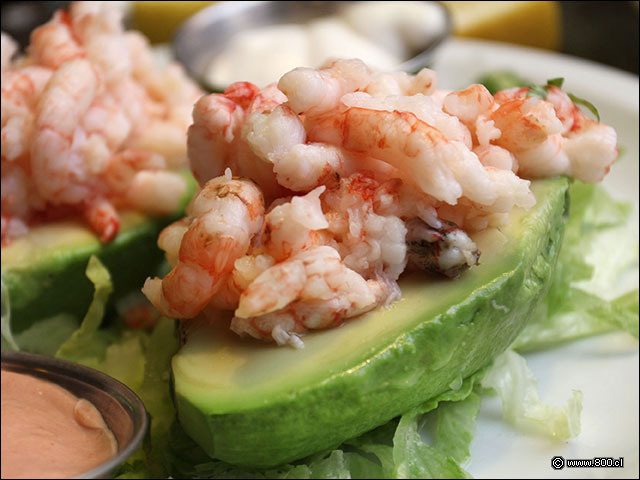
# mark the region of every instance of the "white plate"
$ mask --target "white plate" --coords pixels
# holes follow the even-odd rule
[[[581,435],[567,442],[558,442],[542,436],[526,435],[502,421],[500,401],[497,397],[483,400],[475,436],[471,445],[471,459],[465,468],[477,478],[638,478],[639,420],[639,371],[638,342],[628,335],[617,333],[579,341],[556,349],[526,355],[529,365],[539,379],[541,398],[548,403],[560,405],[570,397],[572,388],[584,392]],[[495,70],[511,70],[536,83],[545,83],[548,78],[565,77],[564,89],[590,101],[598,108],[602,121],[616,129],[624,153],[604,182],[605,186],[616,198],[633,201],[635,209],[631,226],[638,239],[638,77],[603,65],[549,52],[489,42],[451,40],[438,51],[433,67],[438,73],[438,85],[443,88],[461,88],[477,80],[481,74]],[[551,468],[551,459],[554,455],[569,459],[587,459],[597,457],[624,458],[624,468],[565,468],[557,471]],[[633,279],[637,287],[637,273]]]

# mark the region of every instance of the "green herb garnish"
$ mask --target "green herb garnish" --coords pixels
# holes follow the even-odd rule
[[[555,78],[547,80],[547,86],[551,85],[555,86],[561,89],[564,81],[564,78],[562,77],[558,77],[556,78]]]
[[[570,93],[566,93],[569,97],[575,104],[582,105],[588,109],[596,118],[598,122],[599,124],[600,122],[600,118],[599,113],[597,109],[593,104],[586,100],[578,97]]]
[[[529,91],[527,95],[529,97],[537,97],[546,100],[548,92],[546,86],[538,85],[530,85],[529,87]]]
[[[549,87],[554,86],[561,88],[564,81],[564,77],[556,77],[558,78],[548,79],[545,85],[540,85],[530,84],[526,86],[530,89],[527,95],[528,97],[534,96],[546,100],[548,93]]]
[[[561,89],[564,81],[564,77],[556,77],[558,78],[549,79],[545,85],[537,85],[533,84],[527,85],[529,89],[527,96],[530,97],[537,97],[546,100],[550,86],[555,86]],[[596,107],[590,102],[567,92],[567,94],[573,103],[586,107],[596,118],[599,124],[600,120],[599,112]]]

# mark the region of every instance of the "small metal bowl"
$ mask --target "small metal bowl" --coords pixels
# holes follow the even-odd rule
[[[240,31],[279,24],[303,24],[319,18],[331,16],[337,14],[343,9],[355,3],[347,1],[245,1],[241,2],[220,2],[203,9],[184,22],[173,37],[172,46],[175,58],[184,65],[188,73],[206,89],[213,91],[223,91],[228,85],[210,85],[206,78],[206,71],[211,61],[224,50],[232,36]],[[442,16],[442,31],[434,32],[429,43],[415,50],[412,57],[398,65],[395,69],[410,72],[415,72],[424,67],[429,65],[433,52],[451,33],[451,18],[446,8],[438,2],[421,2],[435,5],[437,13]],[[247,59],[247,61],[256,61],[256,59]]]
[[[118,442],[118,451],[115,456],[93,469],[78,475],[73,478],[109,478],[124,461],[135,451],[142,441],[148,428],[148,420],[145,408],[139,397],[125,385],[111,377],[96,370],[71,362],[51,357],[23,352],[1,351],[1,369],[29,375],[59,385],[78,397],[86,399],[97,408]]]

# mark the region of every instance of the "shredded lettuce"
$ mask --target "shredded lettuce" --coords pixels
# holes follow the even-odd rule
[[[60,314],[45,319],[35,323],[15,337],[20,350],[46,355],[54,356],[60,348],[73,334],[78,329],[80,321],[74,316],[69,314]]]
[[[380,463],[373,457],[365,455],[348,447],[321,452],[293,464],[283,465],[277,468],[259,471],[248,470],[220,461],[209,458],[186,434],[176,421],[171,430],[170,448],[165,454],[171,465],[170,473],[172,477],[187,478],[223,478],[256,479],[272,478],[276,479],[299,478],[392,478],[388,475],[384,475]]]
[[[560,343],[613,330],[622,329],[638,338],[638,236],[627,223],[631,209],[630,205],[613,199],[601,186],[574,182],[570,188],[570,216],[566,227],[564,240],[549,292],[534,316],[511,347],[521,352],[551,347]]]
[[[575,390],[564,406],[560,407],[547,405],[540,399],[537,386],[537,380],[527,365],[526,360],[512,350],[508,350],[495,359],[492,366],[481,381],[482,387],[494,389],[500,396],[505,419],[514,425],[526,430],[531,429],[544,432],[557,439],[564,440],[576,437],[580,432],[580,416],[582,409],[582,392]]]
[[[113,289],[111,278],[108,271],[96,256],[91,256],[86,269],[86,274],[95,287],[93,298],[88,310],[80,326],[67,341],[62,344],[56,353],[57,357],[73,361],[96,368],[104,363],[105,352],[108,346],[108,338],[99,334],[99,329],[104,317],[106,304]]]
[[[601,186],[574,182],[570,189],[570,216],[566,227],[564,240],[549,292],[534,316],[511,347],[521,352],[551,347],[560,343],[613,330],[623,330],[638,338],[638,240],[628,222],[631,206],[614,200]],[[525,360],[513,351],[508,351],[497,359],[482,381],[482,386],[495,389],[501,397],[505,418],[514,425],[541,430],[559,439],[569,439],[579,434],[582,393],[576,390],[563,407],[546,406],[539,398],[536,379],[527,366]]]
[[[144,445],[138,449],[116,473],[115,478],[158,478],[167,477],[172,469],[172,463],[177,460],[172,456],[168,445],[173,434],[172,425],[175,420],[175,414],[169,386],[170,382],[170,360],[178,348],[178,341],[175,334],[175,321],[167,318],[161,318],[149,336],[141,331],[136,331],[147,339],[145,343],[146,347],[139,357],[143,360],[143,377],[141,383],[135,387],[130,385],[139,396],[145,405],[150,419],[150,431]]]
[[[93,284],[95,289],[93,298],[86,315],[79,326],[59,347],[55,353],[57,357],[76,362],[102,371],[124,383],[135,390],[142,384],[145,360],[144,355],[145,346],[148,342],[148,334],[141,330],[124,329],[115,324],[107,327],[103,325],[108,300],[113,290],[110,274],[97,257],[92,256],[87,265],[86,274]],[[71,323],[72,319],[62,314],[49,320],[49,325],[45,320],[42,327],[36,327],[50,329]],[[49,348],[56,342],[46,342],[45,347],[36,345],[35,341],[28,345],[31,352],[44,348]],[[27,338],[35,338],[31,335]]]
[[[637,289],[618,297],[610,302],[596,306],[592,311],[593,315],[599,318],[607,318],[611,325],[618,329],[626,332],[638,339],[639,335],[639,291]]]
[[[394,440],[394,461],[396,465],[394,471],[394,478],[467,478],[470,476],[458,464],[454,459],[424,442],[419,434],[418,427],[417,414],[402,415]]]
[[[79,321],[71,315],[62,313],[36,322],[27,329],[13,336],[11,325],[11,313],[9,293],[6,285],[2,281],[1,286],[1,320],[2,350],[21,350],[34,353],[53,356],[64,342],[78,329]]]
[[[176,321],[163,317],[154,328],[149,340],[149,345],[154,348],[147,348],[145,361],[143,382],[137,392],[140,396],[150,416],[150,435],[151,443],[147,449],[148,467],[155,478],[166,476],[170,468],[165,455],[171,436],[171,428],[175,418],[175,413],[170,388],[170,377],[171,359],[180,346],[176,334]]]
[[[433,399],[401,417],[393,439],[393,457],[394,463],[393,478],[469,478],[470,476],[460,465],[469,458],[469,445],[475,429],[475,424],[480,405],[480,398],[473,390],[473,386],[485,372],[479,372],[465,380],[460,388],[450,390]],[[425,436],[430,437],[430,442],[423,441]],[[429,424],[431,428],[421,428]]]
[[[466,399],[459,401],[442,403],[438,408],[427,415],[435,417],[434,448],[461,464],[467,461],[470,457],[469,446],[473,437],[481,401],[480,395],[472,391]]]
[[[36,322],[27,329],[13,336],[11,325],[11,314],[9,293],[3,282],[1,291],[2,301],[2,316],[1,320],[2,334],[2,350],[21,350],[34,353],[53,356],[64,342],[78,329],[79,321],[74,316],[67,314],[60,314]]]
[[[0,280],[1,315],[0,320],[0,329],[2,344],[2,349],[18,350],[19,348],[12,334],[10,323],[10,302],[8,290],[5,284]]]

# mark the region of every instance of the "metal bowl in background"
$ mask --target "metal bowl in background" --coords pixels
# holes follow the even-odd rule
[[[222,52],[236,33],[260,27],[282,24],[303,24],[324,17],[335,15],[357,2],[339,1],[290,1],[286,2],[272,1],[248,1],[246,2],[221,2],[203,9],[184,22],[173,37],[172,45],[175,58],[185,66],[189,74],[207,89],[214,91],[223,91],[228,85],[212,85],[207,81],[206,72],[211,61]],[[429,65],[433,51],[451,34],[451,20],[447,9],[439,2],[411,2],[434,5],[433,12],[440,16],[435,23],[432,18],[428,20],[438,26],[431,36],[427,44],[412,49],[412,56],[398,65],[395,69],[410,72],[416,72],[421,68]],[[253,58],[246,61],[260,61]]]
[[[97,408],[118,442],[118,451],[116,455],[92,470],[83,473],[74,478],[110,478],[116,470],[136,449],[142,442],[148,427],[147,413],[141,400],[132,390],[113,378],[96,370],[71,362],[51,357],[23,352],[1,351],[1,369],[29,375],[61,386],[79,398],[86,399]]]

